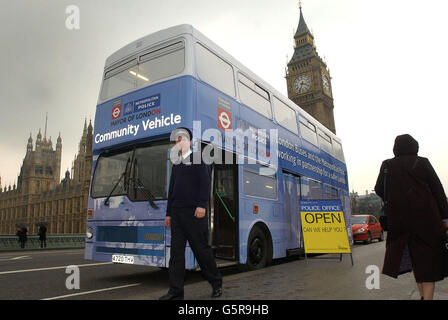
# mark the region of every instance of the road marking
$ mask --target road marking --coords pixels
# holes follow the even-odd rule
[[[16,260],[28,258],[31,259],[31,257],[27,256],[20,256],[12,258],[9,260]]]
[[[59,299],[76,296],[83,295],[100,292],[109,291],[119,289],[136,286],[141,285],[141,283],[134,283],[136,284],[125,285],[116,287],[101,289],[84,292],[77,293],[60,296],[42,299],[40,300],[54,300]]]
[[[13,257],[5,258],[0,258],[0,261],[5,261],[20,260],[24,260],[33,259],[29,256],[21,256],[17,257]]]
[[[66,266],[60,266],[56,267],[50,267],[46,268],[30,269],[20,270],[8,271],[0,272],[0,275],[8,274],[21,273],[27,272],[44,271],[50,270],[65,269],[68,267]],[[78,267],[93,266],[103,265],[110,264],[114,264],[111,262],[106,262],[102,263],[88,264],[78,265]]]

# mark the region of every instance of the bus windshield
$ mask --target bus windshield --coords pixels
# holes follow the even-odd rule
[[[122,195],[127,195],[131,201],[143,201],[148,200],[148,194],[152,194],[156,200],[167,199],[167,159],[168,151],[171,146],[168,142],[163,144],[141,147],[135,149],[115,153],[111,155],[100,156],[97,162],[93,178],[91,194],[92,198],[104,197]],[[129,158],[131,165],[127,165]],[[112,188],[118,183],[114,190]],[[124,178],[120,177],[124,174]]]
[[[102,101],[110,99],[125,92],[149,85],[154,82],[180,73],[184,70],[185,62],[185,52],[183,42],[179,42],[163,48],[147,52],[141,55],[139,59],[135,58],[120,65],[106,72],[104,79],[100,97]]]

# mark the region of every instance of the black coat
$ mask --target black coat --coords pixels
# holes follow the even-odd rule
[[[374,191],[384,200],[387,196],[388,206],[387,210],[388,218],[388,232],[386,246],[386,254],[382,273],[395,277],[397,276],[402,255],[405,245],[416,239],[412,244],[413,248],[416,243],[421,245],[418,250],[432,250],[431,255],[425,256],[426,261],[420,261],[422,254],[414,254],[410,245],[411,255],[414,259],[414,274],[417,266],[428,265],[428,270],[417,270],[417,273],[426,274],[427,281],[431,281],[431,277],[438,281],[438,275],[434,274],[437,266],[431,267],[431,263],[427,261],[428,257],[438,258],[441,238],[443,231],[442,219],[448,218],[448,203],[443,187],[435,171],[427,158],[417,156],[418,150],[418,143],[409,134],[396,137],[394,148],[395,158],[383,161]],[[386,185],[387,195],[384,195],[384,167],[388,167]]]
[[[39,240],[46,240],[46,234],[47,228],[45,226],[41,226],[39,229],[38,233],[39,237]]]
[[[27,241],[27,229],[25,228],[23,228],[19,230],[16,233],[16,234],[19,238],[19,241]]]

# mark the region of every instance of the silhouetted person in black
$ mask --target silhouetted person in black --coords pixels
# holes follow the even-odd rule
[[[421,297],[425,300],[433,300],[435,282],[442,280],[441,268],[440,246],[443,234],[448,227],[448,204],[445,192],[439,178],[428,159],[418,156],[419,144],[411,135],[405,134],[396,137],[393,152],[396,157],[383,161],[375,188],[376,193],[383,199],[387,199],[387,215],[388,231],[383,269],[382,273],[394,278],[398,277],[402,265],[406,265],[403,255],[408,249],[410,256],[412,271],[418,286]]]
[[[43,225],[41,225],[38,232],[40,243],[42,248],[46,247],[46,236],[47,228]]]
[[[19,240],[22,250],[23,248],[24,250],[27,239],[27,229],[28,228],[24,227],[18,230],[16,234],[19,238]]]

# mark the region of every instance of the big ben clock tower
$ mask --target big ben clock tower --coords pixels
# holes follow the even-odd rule
[[[313,36],[307,26],[304,19],[301,4],[300,7],[300,18],[298,27],[294,37],[294,54],[287,66],[286,78],[287,82],[288,97],[330,130],[334,133],[336,133],[334,117],[333,111],[334,107],[332,93],[331,79],[329,71],[325,62],[321,59],[316,50]]]

